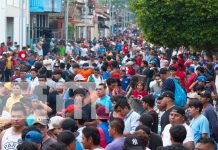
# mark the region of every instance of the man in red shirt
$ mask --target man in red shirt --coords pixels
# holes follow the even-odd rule
[[[143,56],[140,54],[136,57],[136,62],[135,60],[136,65],[140,67],[143,60]]]
[[[124,54],[127,54],[128,49],[128,45],[126,41],[123,46],[122,50]]]
[[[21,51],[18,53],[18,58],[19,56],[20,60],[24,61],[25,60],[27,56],[27,51],[26,53],[27,49],[26,47],[23,47]]]
[[[192,85],[193,81],[194,83],[197,77],[197,73],[196,75],[194,71],[195,71],[195,68],[193,66],[189,66],[191,67],[188,67],[188,72],[190,75],[188,79],[187,80],[187,86],[186,87],[187,93],[191,92],[191,89],[188,88]]]
[[[2,53],[6,51],[5,43],[1,43],[0,50],[0,55],[4,54]]]
[[[180,78],[180,85],[183,87],[185,87],[186,82],[185,79],[186,81],[186,76],[184,72],[182,70],[182,65],[180,64],[175,64],[174,66],[177,70],[175,75]]]

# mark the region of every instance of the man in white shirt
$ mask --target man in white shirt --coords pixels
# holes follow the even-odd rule
[[[128,136],[130,134],[134,133],[136,128],[139,124],[140,115],[134,111],[132,110],[131,109],[131,108],[128,102],[126,97],[122,96],[116,96],[117,102],[118,103],[114,106],[114,110],[117,110],[123,118],[125,124],[124,135],[124,136]]]
[[[162,137],[163,145],[164,146],[172,145],[172,143],[170,139],[170,128],[175,125],[177,124],[181,124],[185,127],[187,132],[185,140],[184,139],[183,144],[186,148],[191,149],[195,148],[194,147],[194,135],[192,130],[185,122],[185,110],[181,107],[175,106],[170,113],[170,114],[169,118],[170,124],[166,125],[162,133]]]
[[[52,70],[52,63],[53,63],[51,59],[46,55],[46,56],[44,57],[43,64],[46,68],[48,70]]]
[[[88,50],[83,44],[81,48],[80,47],[81,52],[81,56],[86,57],[84,56],[88,56]]]

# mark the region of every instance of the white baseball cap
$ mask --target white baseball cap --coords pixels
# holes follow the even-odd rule
[[[62,121],[64,118],[60,116],[55,116],[51,118],[50,117],[50,121],[48,125],[49,129],[49,130],[53,130],[54,128],[61,127],[60,125]]]

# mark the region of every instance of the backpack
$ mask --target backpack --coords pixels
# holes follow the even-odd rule
[[[187,101],[187,95],[185,91],[178,83],[175,79],[173,79],[174,81],[175,86],[174,99],[174,104],[177,106],[184,107]]]

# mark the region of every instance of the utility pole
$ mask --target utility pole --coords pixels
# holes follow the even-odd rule
[[[112,35],[112,0],[110,0],[109,11],[110,9],[110,35]]]
[[[19,20],[21,20],[20,24],[21,28],[19,29],[21,29],[20,40],[20,45],[21,49],[23,46],[23,19],[24,13],[23,8],[24,10],[23,5],[24,3],[23,2],[25,1],[21,0],[20,1],[21,11],[20,9],[21,13],[21,19]]]
[[[67,47],[68,39],[68,23],[69,13],[68,15],[69,9],[69,0],[65,0],[65,43]]]

